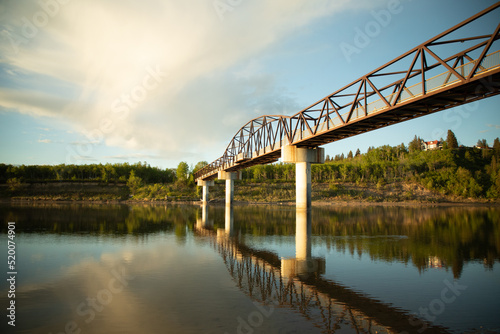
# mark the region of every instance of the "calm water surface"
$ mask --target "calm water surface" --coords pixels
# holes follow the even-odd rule
[[[0,205],[4,274],[7,278],[7,221],[16,222],[16,328],[7,325],[8,282],[2,279],[0,301],[2,312],[1,333],[335,333],[382,332],[399,333],[500,332],[500,210],[496,208],[406,208],[394,207],[314,208],[310,213],[297,211],[292,207],[237,206],[233,208],[188,206],[62,205]]]

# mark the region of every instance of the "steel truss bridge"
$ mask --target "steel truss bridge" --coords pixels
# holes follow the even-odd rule
[[[219,171],[233,172],[255,165],[276,162],[281,156],[281,148],[285,145],[312,148],[377,129],[496,95],[500,93],[500,48],[499,37],[500,23],[499,2],[493,5],[336,91],[292,116],[276,115],[267,115],[256,118],[248,122],[234,135],[222,156],[195,173],[195,180],[211,180],[217,178]],[[482,30],[487,29],[487,33],[476,34],[478,24],[482,24]]]

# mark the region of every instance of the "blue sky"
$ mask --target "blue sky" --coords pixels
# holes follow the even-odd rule
[[[152,165],[164,168],[175,167],[181,160],[193,164],[204,159],[210,162],[221,156],[233,135],[249,120],[264,114],[293,114],[492,4],[496,1],[416,0],[366,0],[356,1],[298,0],[250,1],[246,0],[168,1],[56,0],[26,1],[4,0],[0,5],[0,162],[13,164],[110,163],[146,161]],[[363,153],[370,146],[406,144],[416,135],[428,140],[446,137],[446,130],[453,129],[460,143],[471,146],[484,137],[490,143],[500,135],[499,96],[326,145],[324,150],[331,156],[360,148]],[[391,13],[358,52],[347,55],[341,45],[354,45],[356,34],[377,23],[376,16],[385,11]],[[498,16],[490,16],[482,25],[497,25]]]

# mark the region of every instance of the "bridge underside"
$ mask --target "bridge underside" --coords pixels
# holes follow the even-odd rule
[[[300,147],[315,147],[374,130],[444,110],[479,100],[496,95],[500,94],[500,71],[491,75],[477,78],[473,81],[450,88],[445,91],[434,94],[428,94],[419,99],[413,99],[406,104],[399,104],[388,111],[384,111],[378,114],[373,114],[361,119],[337,128],[333,131],[322,134],[293,143]]]
[[[296,147],[316,147],[367,132],[451,108],[500,94],[500,69],[496,69],[495,73],[486,73],[482,76],[478,76],[466,84],[458,84],[448,87],[443,91],[437,91],[433,94],[429,93],[419,98],[412,99],[407,104],[399,104],[388,110],[384,110],[379,113],[373,113],[356,121],[352,121],[342,126],[338,126],[331,130],[293,143]],[[281,145],[275,149],[269,151],[264,154],[227,167],[224,170],[229,172],[241,170],[255,165],[272,163],[278,161],[281,157]],[[217,178],[217,174],[215,171],[213,175],[206,175],[205,180],[212,180]],[[474,117],[480,117],[479,114]]]

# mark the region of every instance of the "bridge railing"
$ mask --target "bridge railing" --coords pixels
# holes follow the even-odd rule
[[[411,101],[458,83],[470,75],[478,60],[473,60],[461,65],[453,68],[454,71],[460,73],[462,78],[459,78],[450,71],[443,72],[421,82],[408,86],[404,86],[401,90],[401,80],[389,85],[378,91],[382,97],[368,103],[362,103],[366,96],[377,94],[377,91],[373,90],[366,93],[358,93],[359,99],[348,104],[337,108],[332,108],[328,101],[322,100],[322,105],[321,109],[316,105],[298,114],[306,112],[314,122],[309,121],[310,125],[303,131],[296,131],[293,135],[292,144],[308,138],[359,120],[394,108],[400,105]],[[486,55],[474,75],[483,74],[494,69],[500,68],[500,49],[490,54]],[[291,116],[299,122],[305,122],[306,120],[297,116]],[[392,93],[386,94],[382,91],[392,91]],[[315,114],[321,114],[316,119]],[[354,103],[357,107],[351,108]],[[422,72],[419,68],[418,75]],[[360,87],[358,91],[364,88]]]
[[[280,147],[284,137],[287,133],[287,116],[277,115],[279,116],[263,116],[250,121],[237,132],[230,142],[222,158],[230,164],[247,160],[275,149],[276,145]]]
[[[451,75],[451,71],[447,71],[426,80],[424,89],[427,94],[454,84],[460,81],[458,77]],[[347,119],[350,112],[349,110],[339,115],[336,115],[328,121],[325,121],[320,124],[315,134],[308,130],[296,134],[292,142],[294,142],[311,136],[343,125],[343,120]],[[389,108],[381,98],[367,104],[366,113],[364,107],[358,107],[353,110],[350,119],[355,120],[368,116],[374,113],[381,112]],[[422,87],[422,83],[418,83],[411,86],[405,87],[401,93],[396,104],[404,103],[420,97],[424,95]],[[483,60],[477,73],[484,73],[500,66],[500,49],[486,56]],[[464,77],[467,77],[478,61],[474,60],[457,67],[454,69]],[[383,96],[390,104],[398,93],[393,93]]]

